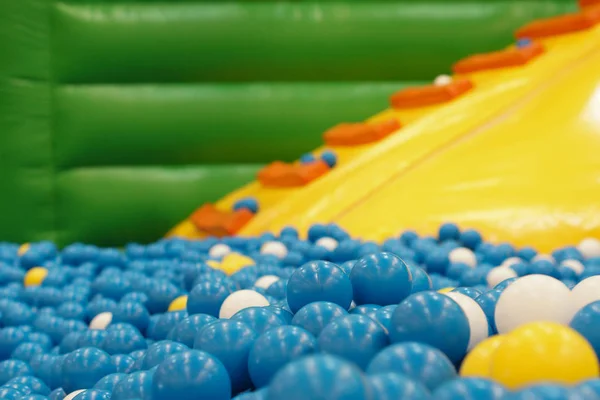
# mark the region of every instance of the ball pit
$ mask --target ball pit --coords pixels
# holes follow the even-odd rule
[[[290,227],[278,234],[258,237],[193,240],[167,239],[148,245],[130,244],[123,251],[73,243],[61,251],[49,251],[47,243],[32,243],[22,247],[0,243],[0,291],[0,398],[25,400],[60,399],[232,399],[261,400],[322,398],[359,400],[404,399],[600,399],[600,273],[597,269],[598,241],[590,240],[540,256],[534,249],[487,242],[478,232],[445,223],[435,237],[422,237],[410,230],[379,244],[353,239],[338,226],[314,225],[305,241]]]

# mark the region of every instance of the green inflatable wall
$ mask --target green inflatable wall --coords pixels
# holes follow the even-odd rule
[[[336,122],[360,120],[386,107],[388,96],[403,86],[428,80],[448,70],[452,62],[471,53],[496,49],[511,42],[513,29],[535,18],[563,13],[576,8],[573,0],[506,0],[302,1],[112,1],[0,0],[0,239],[18,242],[52,239],[62,244],[81,240],[101,245],[118,245],[130,241],[154,241],[203,202],[212,201],[253,178],[260,166],[275,159],[290,160],[320,144],[322,132]]]

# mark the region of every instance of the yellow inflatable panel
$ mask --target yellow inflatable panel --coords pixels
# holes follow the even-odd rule
[[[543,250],[578,241],[585,236],[600,234],[600,157],[600,28],[545,40],[546,53],[525,66],[470,75],[476,89],[447,105],[413,111],[418,116],[397,133],[348,157],[329,173],[308,186],[278,198],[273,206],[264,208],[241,232],[247,235],[278,230],[287,225],[294,225],[304,232],[313,223],[335,222],[358,237],[379,240],[408,228],[431,234],[442,222],[453,221],[464,227],[478,228],[491,240],[508,240],[518,244],[534,244]]]

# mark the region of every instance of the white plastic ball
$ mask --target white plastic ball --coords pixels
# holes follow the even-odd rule
[[[518,257],[512,257],[508,258],[502,262],[501,267],[509,267],[516,264],[523,262],[524,261],[520,258]]]
[[[323,247],[330,251],[334,251],[338,246],[338,241],[333,238],[329,237],[323,237],[319,239],[314,243],[318,246],[319,246]]]
[[[282,259],[286,257],[288,253],[288,249],[282,242],[274,241],[269,241],[264,243],[261,247],[260,252],[262,254],[269,254],[274,255],[279,258]]]
[[[488,274],[486,278],[488,286],[492,288],[504,281],[511,278],[517,277],[517,273],[512,269],[504,266],[500,266],[492,269]]]
[[[573,317],[577,312],[590,303],[600,300],[600,276],[592,276],[579,282],[571,291],[571,295],[572,315]]]
[[[500,334],[505,334],[526,323],[538,321],[554,322],[564,324],[569,324],[571,317],[571,292],[567,286],[560,281],[547,275],[534,274],[519,278],[505,289],[498,299],[495,310],[495,323]]]
[[[581,241],[577,247],[578,249],[586,259],[596,257],[600,257],[600,240],[593,238],[586,238]]]
[[[442,75],[437,76],[434,80],[434,85],[439,86],[445,86],[451,83],[452,83],[453,80],[451,76],[442,74]]]
[[[79,389],[81,390],[76,390],[68,394],[63,400],[73,400],[77,395],[86,391],[86,389]]]
[[[452,250],[449,254],[449,259],[451,263],[462,263],[467,265],[473,268],[477,266],[477,259],[474,252],[467,248],[461,247]]]
[[[535,255],[531,261],[531,262],[540,261],[545,260],[543,261],[548,261],[552,263],[555,263],[555,260],[553,256],[545,254],[537,254],[536,257]]]
[[[461,293],[455,292],[449,292],[444,294],[455,301],[461,308],[465,314],[468,320],[470,329],[470,336],[468,346],[468,350],[469,350],[488,337],[489,327],[487,317],[482,309],[475,300]]]
[[[261,294],[252,290],[239,290],[229,295],[225,300],[221,306],[219,314],[219,318],[224,318],[226,319],[230,318],[238,312],[246,308],[253,307],[261,307],[270,305],[269,301]]]
[[[569,260],[564,260],[561,264],[561,266],[571,269],[575,274],[579,276],[584,270],[584,266],[583,265],[580,261],[573,259],[567,259]]]
[[[219,243],[220,244],[216,244],[211,247],[208,254],[210,258],[216,259],[220,259],[232,252],[232,250],[229,246],[225,244]]]
[[[91,321],[89,325],[89,329],[101,330],[105,330],[112,321],[113,315],[111,312],[104,312],[97,314]]]
[[[273,275],[266,275],[261,277],[255,282],[254,286],[257,287],[261,288],[266,290],[267,289],[274,283],[280,280],[281,279],[277,276]]]

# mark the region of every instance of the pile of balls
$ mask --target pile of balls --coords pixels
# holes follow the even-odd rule
[[[149,245],[129,244],[122,250],[75,243],[60,250],[50,241],[20,245],[0,243],[0,399],[39,400],[200,400],[294,400],[298,399],[333,400],[499,400],[600,400],[600,241],[591,238],[548,254],[538,254],[534,248],[487,243],[476,230],[461,230],[454,224],[444,224],[436,237],[422,237],[409,230],[380,244],[352,238],[336,225],[313,225],[303,240],[294,228],[285,228],[277,235],[196,240],[166,239]]]

